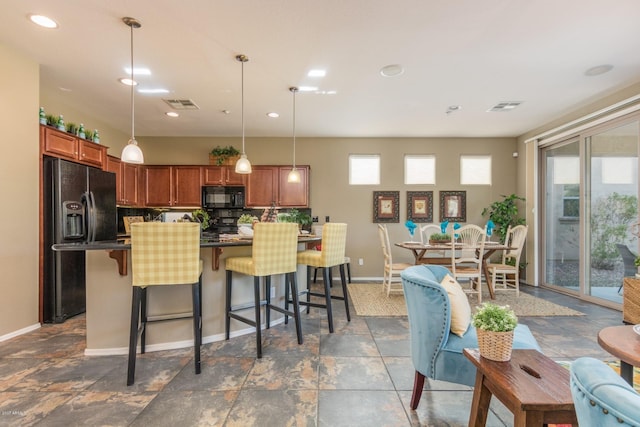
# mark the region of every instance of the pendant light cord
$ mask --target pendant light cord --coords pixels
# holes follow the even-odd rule
[[[295,171],[296,159],[296,96],[297,88],[296,88],[292,90],[293,94],[293,168]]]
[[[130,39],[130,53],[131,63],[130,68],[131,82],[131,140],[135,142],[134,122],[135,124],[134,115],[134,88],[135,84],[134,79],[134,54],[133,35],[134,25],[130,25],[131,36]]]
[[[244,62],[246,61],[241,61],[241,116],[242,138],[242,154],[245,154],[245,135],[244,112]]]

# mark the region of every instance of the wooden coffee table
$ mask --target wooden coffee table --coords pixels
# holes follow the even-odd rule
[[[620,359],[620,376],[633,387],[633,366],[640,366],[640,336],[634,332],[632,324],[631,325],[616,326],[604,328],[598,334],[598,344],[605,350],[614,356]]]
[[[542,426],[551,423],[578,425],[569,384],[569,371],[541,353],[535,350],[513,350],[511,360],[507,362],[497,362],[481,357],[477,349],[464,349],[464,355],[476,366],[477,372],[469,422],[468,426],[485,426],[491,398],[495,395],[514,415],[514,427]]]

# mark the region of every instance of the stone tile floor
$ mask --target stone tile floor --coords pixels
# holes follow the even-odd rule
[[[253,334],[204,345],[202,374],[195,376],[193,370],[192,349],[148,353],[138,357],[135,385],[126,387],[126,356],[84,356],[84,316],[79,316],[59,325],[44,325],[39,330],[0,343],[0,426],[335,426],[467,426],[472,394],[472,388],[455,384],[428,380],[417,412],[409,409],[414,372],[410,357],[407,317],[359,317],[352,313],[351,323],[346,322],[342,301],[334,305],[335,333],[329,335],[323,312],[317,309],[303,315],[304,345],[297,345],[293,323],[277,325],[266,331],[263,338],[263,359],[255,359],[255,342]],[[543,289],[524,287],[524,291],[583,312],[585,317],[521,317],[520,321],[530,327],[546,355],[557,360],[571,360],[583,356],[614,360],[597,345],[596,334],[602,327],[621,324],[621,313]],[[512,415],[493,398],[487,426],[512,426]]]

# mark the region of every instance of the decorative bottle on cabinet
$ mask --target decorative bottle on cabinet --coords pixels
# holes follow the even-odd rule
[[[57,125],[57,129],[62,131],[66,131],[63,117],[62,113],[59,117]]]
[[[45,125],[47,124],[47,121],[43,106],[42,108],[41,106],[39,109],[39,123]]]
[[[85,130],[84,127],[83,123],[81,123],[79,128],[78,135],[81,138],[86,138]]]
[[[100,143],[100,137],[97,129],[94,129],[93,140],[93,142],[98,143]]]

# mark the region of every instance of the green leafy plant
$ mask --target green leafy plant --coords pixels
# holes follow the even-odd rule
[[[47,125],[51,126],[56,127],[58,123],[58,117],[47,113],[46,118]]]
[[[593,203],[591,211],[591,267],[606,270],[613,270],[619,257],[616,244],[624,241],[627,236],[629,225],[636,220],[638,203],[636,196],[624,195],[614,192],[607,196],[600,198]]]
[[[193,211],[191,215],[193,219],[201,224],[201,229],[204,230],[208,229],[210,225],[210,217],[207,211],[202,209],[197,209]]]
[[[483,303],[474,314],[472,318],[472,323],[474,327],[488,331],[499,332],[508,332],[513,330],[516,328],[518,321],[514,311],[507,305],[505,306],[501,306],[491,303]]]
[[[66,132],[70,133],[75,135],[77,133],[78,127],[77,125],[71,122],[68,122],[66,125]]]
[[[240,155],[240,153],[237,149],[232,146],[226,146],[222,147],[217,145],[210,153],[211,155],[216,157],[216,165],[221,165],[228,159]]]
[[[429,240],[432,241],[442,242],[443,241],[447,241],[447,242],[451,241],[451,235],[447,233],[434,233],[429,236]]]
[[[255,216],[254,216],[247,214],[243,214],[238,218],[237,223],[240,224],[252,224],[257,221],[259,221],[259,219]]]
[[[501,242],[504,242],[509,226],[513,227],[519,225],[525,225],[525,219],[520,217],[517,204],[518,200],[524,202],[525,199],[514,194],[507,196],[502,194],[503,200],[493,202],[490,206],[483,209],[481,214],[484,216],[488,215],[495,225],[494,231],[499,237]]]
[[[634,260],[634,264],[636,267],[640,267],[640,256],[637,256]]]

